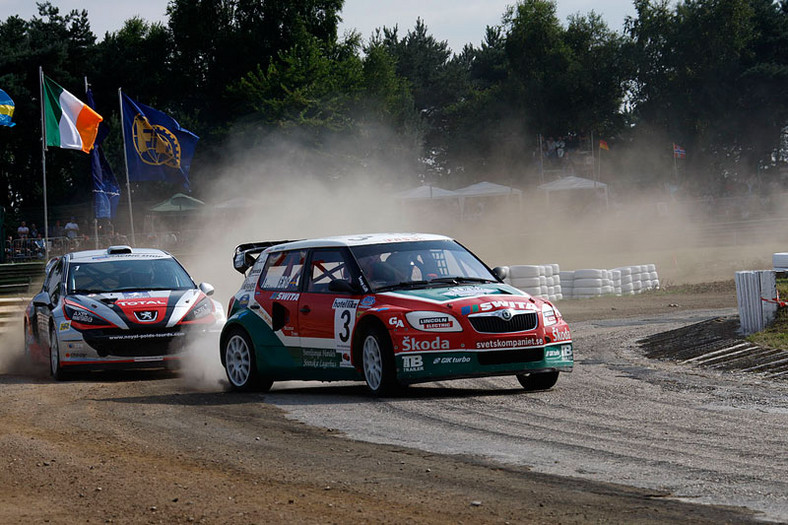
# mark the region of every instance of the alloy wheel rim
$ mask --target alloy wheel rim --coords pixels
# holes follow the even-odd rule
[[[382,358],[378,342],[374,337],[370,336],[365,339],[363,350],[363,360],[364,372],[367,382],[371,389],[376,390],[380,387],[382,380]]]
[[[251,368],[251,358],[248,346],[242,337],[235,335],[229,341],[227,345],[226,360],[228,375],[232,383],[236,386],[243,386],[248,380]]]

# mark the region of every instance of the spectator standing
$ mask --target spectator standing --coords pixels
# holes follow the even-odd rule
[[[29,236],[30,231],[28,227],[27,226],[25,221],[21,221],[20,225],[17,230],[17,237],[20,239],[27,239]]]
[[[33,239],[37,238],[39,233],[37,227],[35,223],[31,223],[29,230],[29,236],[32,240]]]
[[[70,239],[76,239],[78,235],[79,231],[79,226],[74,217],[71,217],[70,221],[65,225],[64,230],[66,236]]]
[[[50,229],[50,237],[63,237],[64,235],[64,229],[62,225],[60,220],[56,220],[55,224]]]

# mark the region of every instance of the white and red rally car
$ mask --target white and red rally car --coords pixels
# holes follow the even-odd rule
[[[246,276],[242,287],[230,300],[227,320],[220,339],[220,357],[233,388],[268,390],[275,380],[364,380],[374,394],[393,394],[407,384],[445,379],[514,374],[526,390],[548,389],[556,383],[559,374],[573,369],[573,349],[570,331],[558,310],[548,301],[531,296],[502,282],[503,269],[492,270],[458,242],[442,235],[408,233],[352,235],[310,240],[249,243],[236,247],[233,266]]]
[[[48,262],[43,287],[27,307],[24,319],[25,351],[32,359],[49,362],[52,376],[60,380],[71,370],[141,367],[149,368],[166,366],[179,359],[185,337],[188,332],[218,331],[225,318],[221,304],[210,297],[215,289],[208,283],[195,284],[187,272],[171,254],[155,249],[133,249],[127,246],[114,246],[107,249],[67,253]]]

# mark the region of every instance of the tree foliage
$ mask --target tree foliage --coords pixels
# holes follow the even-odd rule
[[[485,28],[479,47],[468,44],[457,53],[432,34],[422,17],[402,37],[398,27],[381,27],[365,43],[356,32],[338,37],[343,0],[170,0],[167,24],[152,24],[134,17],[99,40],[91,31],[87,11],[62,13],[49,2],[38,3],[38,15],[26,21],[14,15],[0,22],[0,86],[16,100],[15,128],[0,128],[1,205],[11,212],[41,204],[40,110],[38,68],[79,97],[87,76],[111,131],[105,148],[116,165],[123,159],[116,101],[118,87],[139,100],[169,113],[202,138],[197,155],[212,159],[211,167],[227,159],[228,145],[265,151],[286,136],[324,160],[312,170],[318,176],[345,178],[350,172],[378,173],[370,167],[397,166],[404,184],[420,179],[457,187],[483,178],[524,185],[533,183],[537,136],[606,138],[619,152],[640,148],[638,154],[620,155],[616,168],[622,178],[635,171],[651,185],[671,179],[671,143],[681,143],[687,150],[686,177],[693,192],[715,191],[756,175],[775,179],[788,158],[788,9],[785,3],[766,0],[635,0],[635,13],[619,32],[611,29],[594,11],[557,19],[555,0],[518,0],[501,15],[501,24]],[[50,200],[60,203],[89,201],[90,184],[86,155],[51,149],[46,159]],[[201,177],[209,178],[208,163],[193,162],[192,176],[198,193]]]

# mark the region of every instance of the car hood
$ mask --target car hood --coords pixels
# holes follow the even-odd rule
[[[508,303],[513,302],[534,305],[526,309],[536,309],[543,301],[507,284],[499,283],[483,283],[485,284],[461,285],[442,287],[398,290],[379,294],[385,296],[406,298],[412,300],[421,300],[425,302],[442,304],[451,302],[460,306],[482,305],[488,303]]]
[[[65,302],[75,304],[93,314],[99,316],[115,326],[126,329],[161,328],[173,327],[182,321],[188,312],[201,302],[207,296],[199,289],[181,290],[120,292],[110,293],[81,295],[77,294],[68,296]],[[79,322],[78,315],[74,315],[73,322]]]

